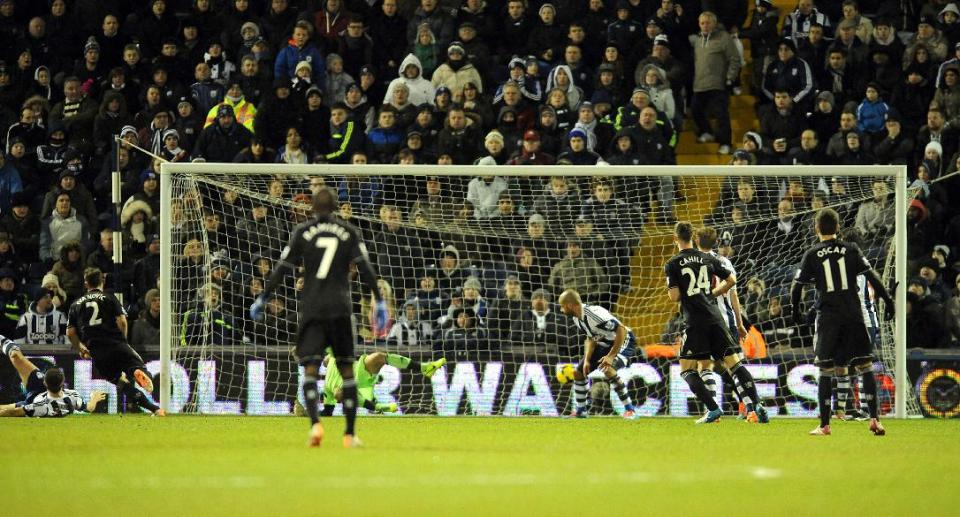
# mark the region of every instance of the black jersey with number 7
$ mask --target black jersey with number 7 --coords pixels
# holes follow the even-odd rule
[[[819,297],[817,308],[823,316],[840,319],[854,319],[862,321],[862,311],[858,288],[857,277],[873,268],[856,244],[831,239],[816,244],[805,253],[795,277],[795,281],[802,284],[815,284]]]
[[[665,268],[668,289],[675,287],[679,289],[681,310],[687,327],[698,327],[718,324],[726,326],[715,299],[712,294],[714,276],[722,280],[726,279],[733,273],[722,265],[716,257],[692,248],[681,251],[666,263]]]

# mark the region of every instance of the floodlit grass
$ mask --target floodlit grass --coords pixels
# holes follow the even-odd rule
[[[955,515],[960,501],[955,468],[960,457],[960,421],[885,421],[888,436],[873,437],[864,422],[834,422],[832,437],[807,437],[815,421],[779,419],[766,426],[750,425],[725,417],[720,424],[694,427],[692,419],[656,418],[630,422],[611,418],[580,420],[537,418],[360,418],[358,431],[368,447],[359,451],[340,448],[341,418],[325,419],[328,438],[320,450],[306,449],[307,419],[255,417],[123,417],[102,415],[61,419],[4,419],[0,424],[0,486],[2,515],[296,515],[654,515],[682,512],[692,515],[858,515]]]

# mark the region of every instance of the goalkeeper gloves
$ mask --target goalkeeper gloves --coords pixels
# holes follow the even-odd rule
[[[257,297],[256,299],[250,307],[249,312],[250,317],[255,321],[259,321],[263,320],[264,316],[264,312],[265,302],[261,297]]]
[[[374,322],[375,332],[379,334],[386,330],[386,326],[389,318],[386,302],[385,300],[380,300],[376,302],[374,312]]]

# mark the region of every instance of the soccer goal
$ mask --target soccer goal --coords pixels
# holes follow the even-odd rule
[[[299,411],[300,372],[293,351],[297,330],[298,295],[304,271],[290,271],[285,284],[269,300],[263,322],[250,321],[246,311],[276,263],[293,227],[310,216],[311,191],[330,186],[338,191],[340,215],[359,227],[381,278],[380,289],[388,301],[392,326],[378,334],[371,324],[369,299],[355,282],[357,354],[378,350],[423,359],[445,356],[448,364],[429,379],[416,372],[383,366],[374,392],[379,402],[397,402],[401,414],[558,415],[571,410],[571,385],[561,383],[565,364],[578,362],[584,338],[554,305],[559,292],[575,287],[587,303],[605,305],[635,333],[638,353],[621,372],[642,415],[684,416],[702,411],[678,373],[678,313],[666,293],[663,265],[676,251],[672,238],[675,219],[716,229],[715,250],[731,260],[737,272],[737,290],[748,333],[742,344],[760,393],[772,416],[816,415],[816,369],[813,364],[813,320],[798,327],[792,318],[788,290],[801,255],[816,240],[811,217],[821,207],[830,206],[841,214],[844,238],[856,240],[887,285],[906,285],[906,215],[910,200],[905,167],[793,166],[708,167],[552,166],[247,165],[202,163],[164,163],[161,176],[162,225],[160,402],[169,412],[287,414]],[[866,317],[877,329],[877,367],[883,412],[901,417],[920,413],[907,378],[905,344],[905,288],[896,289],[896,319],[888,324],[868,310]],[[619,400],[599,377],[591,385],[594,412],[620,413]],[[736,408],[729,385],[719,395],[728,411]],[[805,307],[814,307],[816,292],[806,291]],[[868,306],[873,295],[864,287]]]

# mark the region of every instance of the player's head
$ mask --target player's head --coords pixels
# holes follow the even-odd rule
[[[817,213],[815,221],[815,227],[816,231],[819,236],[827,236],[836,235],[838,231],[839,221],[839,216],[837,212],[830,208],[824,208]]]
[[[325,188],[320,188],[314,195],[312,201],[312,207],[315,215],[322,216],[333,214],[338,210],[338,194],[331,188],[327,187]]]
[[[582,306],[582,301],[578,291],[571,289],[567,289],[562,293],[558,299],[558,301],[562,313],[568,316],[579,316]]]
[[[697,245],[700,250],[705,251],[711,251],[716,247],[718,236],[717,231],[711,227],[705,227],[699,229],[696,233]]]
[[[676,242],[681,245],[691,245],[694,233],[693,225],[691,223],[684,221],[676,223],[675,230],[675,235],[674,237]]]
[[[59,367],[53,367],[45,371],[44,378],[44,384],[48,391],[52,393],[58,393],[63,390],[64,382],[64,373]]]
[[[85,284],[88,289],[97,289],[102,287],[104,282],[104,277],[102,272],[99,268],[93,267],[89,267],[84,270],[84,278]]]

